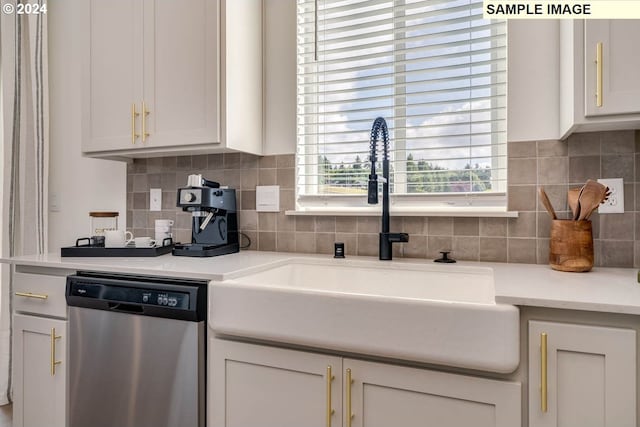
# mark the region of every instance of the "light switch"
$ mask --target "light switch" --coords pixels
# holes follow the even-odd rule
[[[56,192],[50,192],[49,195],[49,211],[52,212],[60,212],[60,205],[59,194]]]
[[[256,210],[260,212],[279,212],[280,209],[279,204],[279,185],[273,186],[256,186]]]
[[[153,188],[151,189],[150,190],[150,211],[161,211],[162,203],[162,189]]]

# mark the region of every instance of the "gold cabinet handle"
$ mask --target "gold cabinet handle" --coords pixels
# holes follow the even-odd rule
[[[332,417],[335,412],[332,408],[332,396],[331,389],[332,381],[334,380],[334,376],[332,374],[332,367],[329,365],[326,370],[326,385],[327,401],[326,422],[326,426],[331,427],[331,421]]]
[[[349,367],[346,371],[346,427],[352,427],[352,418],[355,416],[352,412],[352,384],[353,382],[352,377],[351,370]]]
[[[540,336],[541,367],[541,376],[540,380],[541,384],[540,388],[541,392],[541,411],[546,413],[548,409],[547,382],[547,333],[541,333]]]
[[[603,48],[603,42],[598,42],[596,46],[596,107],[602,107],[603,103]]]
[[[132,144],[136,144],[135,143],[137,137],[138,139],[139,135],[135,133],[135,127],[136,118],[139,114],[140,113],[136,112],[136,108],[135,103],[132,103],[131,112],[131,130]]]
[[[16,297],[17,296],[31,298],[39,299],[44,300],[48,299],[48,295],[44,294],[36,294],[29,292],[15,292]]]
[[[146,105],[144,101],[142,103],[142,134],[141,132],[142,138],[142,142],[144,143],[146,142],[146,138],[150,135],[146,130],[146,116],[150,114],[150,112],[146,109]]]
[[[60,335],[56,335],[55,328],[52,328],[50,335],[51,355],[50,366],[51,376],[55,376],[55,372],[56,366],[62,363],[62,361],[56,361],[56,340],[62,338]]]

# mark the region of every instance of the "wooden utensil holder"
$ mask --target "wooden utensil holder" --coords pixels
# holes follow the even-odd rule
[[[549,263],[552,269],[561,271],[574,272],[587,272],[592,269],[594,261],[594,255],[592,229],[592,222],[588,220],[573,221],[575,220],[552,220],[551,225],[551,233],[549,259]]]

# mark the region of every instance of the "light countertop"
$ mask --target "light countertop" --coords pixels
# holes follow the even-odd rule
[[[213,280],[223,280],[253,267],[264,266],[289,258],[302,256],[301,254],[249,251],[243,251],[239,253],[213,257],[190,257],[174,256],[170,254],[152,257],[62,257],[57,253],[16,257],[8,259],[0,259],[0,262],[22,265],[52,268],[62,268],[72,270],[85,270],[134,274],[140,274]]]
[[[637,269],[619,268],[595,268],[589,273],[570,273],[554,271],[545,265],[465,262],[460,262],[453,265],[488,267],[493,269],[495,284],[496,302],[517,305],[630,314],[640,315],[640,285],[637,281]],[[244,251],[236,254],[207,258],[176,257],[171,255],[165,255],[153,258],[61,258],[58,253],[2,259],[0,262],[29,266],[75,270],[85,270],[220,280],[236,277],[245,273],[292,258],[315,258],[332,259],[327,255],[318,255],[249,251]],[[432,260],[399,259],[390,262],[397,263],[408,263],[431,264]],[[368,257],[347,257],[354,259],[376,259]]]

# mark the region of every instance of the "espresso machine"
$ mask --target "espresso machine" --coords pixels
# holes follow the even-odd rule
[[[192,213],[192,236],[190,244],[175,244],[172,254],[178,256],[207,257],[239,252],[239,240],[236,203],[236,194],[234,189],[221,188],[219,183],[205,179],[200,175],[189,175],[187,187],[179,188],[177,194],[177,207],[181,207],[183,211]]]

